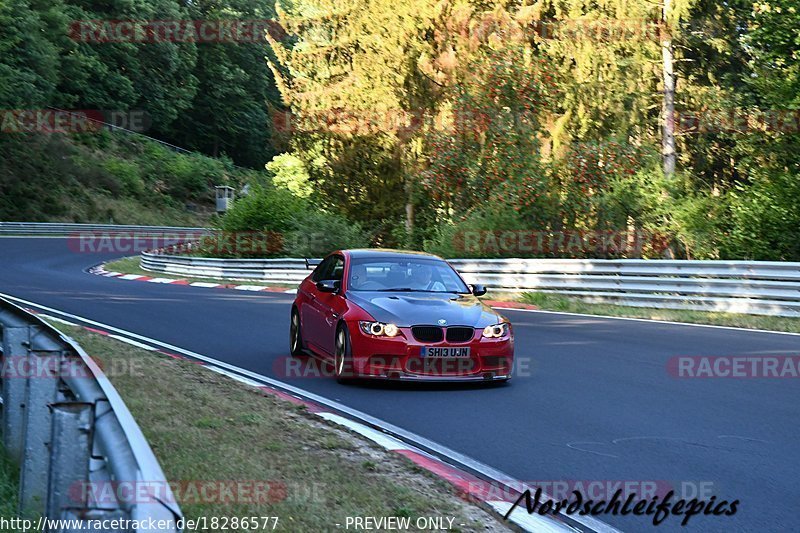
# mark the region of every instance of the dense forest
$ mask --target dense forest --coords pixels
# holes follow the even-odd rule
[[[294,246],[311,255],[328,247],[372,244],[430,250],[448,256],[605,256],[800,260],[800,8],[795,1],[627,0],[235,0],[204,1],[138,0],[95,2],[76,0],[0,0],[0,110],[55,107],[67,109],[144,110],[149,118],[147,135],[242,166],[265,171],[221,224],[230,230],[253,229],[324,235]],[[262,36],[228,42],[197,42],[190,37],[127,42],[75,36],[76,21],[268,21]],[[464,245],[465,235],[500,236],[507,232],[566,235],[645,234],[653,237],[634,250],[552,249]],[[0,149],[7,159],[0,169],[0,194],[7,195],[13,180],[25,180],[8,161],[11,144],[26,143],[25,151],[38,149],[30,134],[3,134]],[[144,194],[157,181],[144,179]],[[169,175],[156,180],[167,188]]]

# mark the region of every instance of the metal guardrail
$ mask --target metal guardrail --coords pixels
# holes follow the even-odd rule
[[[739,261],[639,260],[500,259],[496,260],[450,260],[451,264],[470,282],[480,282],[495,290],[548,292],[572,295],[591,302],[620,304],[632,306],[743,313],[790,317],[800,317],[800,263]]]
[[[525,259],[451,259],[451,263],[469,283],[481,283],[496,291],[523,292],[530,291],[568,294],[585,300],[634,306],[744,313],[791,317],[800,317],[800,263],[740,261],[621,260]],[[177,275],[235,280],[298,283],[308,275],[303,259],[218,259],[167,254],[159,252],[146,252],[141,255],[141,267],[146,270]]]
[[[145,252],[141,254],[140,265],[142,269],[155,272],[194,277],[209,277],[223,279],[245,281],[264,281],[280,283],[300,283],[309,273],[304,259],[222,259],[175,255],[165,255],[155,252]]]
[[[59,223],[6,222],[0,222],[0,235],[32,235],[63,236],[74,235],[82,232],[89,233],[119,234],[121,233],[136,234],[140,236],[171,234],[181,235],[194,234],[200,235],[209,232],[207,228],[156,226],[99,224]]]
[[[0,331],[3,360],[2,389],[2,437],[5,450],[20,466],[19,512],[22,517],[75,520],[83,520],[83,527],[63,528],[58,531],[85,531],[89,520],[117,519],[144,522],[142,529],[130,531],[145,531],[148,520],[169,520],[172,527],[161,531],[175,531],[182,514],[159,465],[143,434],[117,392],[96,364],[79,345],[37,317],[0,297]],[[143,484],[157,488],[158,496],[148,497],[120,498],[116,490],[102,490],[102,500],[97,502],[97,490],[85,490],[94,487],[111,488],[122,482],[138,487]]]
[[[189,154],[193,153],[192,151],[166,142],[146,135],[140,132],[134,131],[109,123],[92,118],[85,113],[76,113],[72,111],[66,110],[51,106],[48,106],[49,109],[65,114],[76,116],[102,126],[111,132],[118,132],[127,134],[137,136],[162,145],[177,153]]]

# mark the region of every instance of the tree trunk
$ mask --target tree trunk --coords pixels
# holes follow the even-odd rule
[[[411,196],[410,186],[407,184],[406,188],[407,190],[407,199],[405,208],[406,216],[405,224],[406,236],[406,246],[411,246],[413,243],[414,219],[414,205]]]
[[[662,16],[663,31],[662,36],[663,78],[664,87],[663,106],[663,120],[662,155],[664,172],[667,177],[674,175],[676,166],[675,121],[675,97],[676,81],[674,72],[671,33],[668,16],[671,5],[671,0],[664,0]]]

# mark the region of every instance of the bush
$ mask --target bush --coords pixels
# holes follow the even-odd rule
[[[354,223],[339,215],[317,211],[311,211],[303,214],[292,222],[292,228],[286,235],[284,242],[284,252],[290,257],[322,257],[330,252],[338,249],[359,248],[368,247],[370,243],[370,237],[360,224]]]
[[[240,197],[234,202],[233,206],[220,221],[221,230],[232,232],[251,231],[270,231],[285,234],[294,229],[294,221],[300,218],[308,207],[307,202],[292,194],[289,190],[279,187],[251,184],[250,193],[246,196]]]
[[[165,163],[162,171],[166,178],[170,195],[179,197],[194,198],[205,195],[209,196],[213,186],[224,181],[224,173],[220,164],[216,162],[209,161],[201,156],[173,154]]]
[[[335,249],[365,247],[370,244],[370,236],[359,224],[351,222],[340,215],[310,209],[309,203],[285,188],[251,182],[249,194],[236,200],[233,206],[219,222],[219,228],[226,232],[270,232],[282,235],[283,247],[278,255],[294,257],[316,257],[323,256]],[[210,250],[201,250],[197,253],[215,253]]]
[[[497,231],[530,229],[518,211],[499,204],[493,204],[476,210],[466,218],[454,224],[442,226],[433,239],[424,241],[424,250],[446,258],[488,258],[502,255],[499,250],[480,242],[476,247],[464,242],[464,235],[468,232],[480,232]]]
[[[124,192],[133,196],[139,196],[144,193],[145,187],[137,165],[129,161],[118,158],[110,158],[103,163],[103,168],[115,178],[122,186]]]
[[[721,243],[722,255],[726,258],[737,258],[782,261],[800,261],[800,242],[797,232],[800,227],[800,181],[796,175],[782,173],[770,176],[759,176],[750,186],[741,186],[729,193],[730,219],[729,235]]]

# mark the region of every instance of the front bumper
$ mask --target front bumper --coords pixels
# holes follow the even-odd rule
[[[400,328],[400,334],[395,337],[377,337],[363,333],[356,324],[350,327],[353,377],[405,381],[428,382],[480,382],[503,381],[510,379],[513,366],[514,343],[512,334],[500,339],[483,338],[481,330],[476,329],[475,334],[470,341],[462,343],[450,343],[446,341],[435,343],[420,342],[414,338],[410,328]],[[422,357],[420,349],[425,346],[436,347],[470,347],[470,356],[456,358]]]

